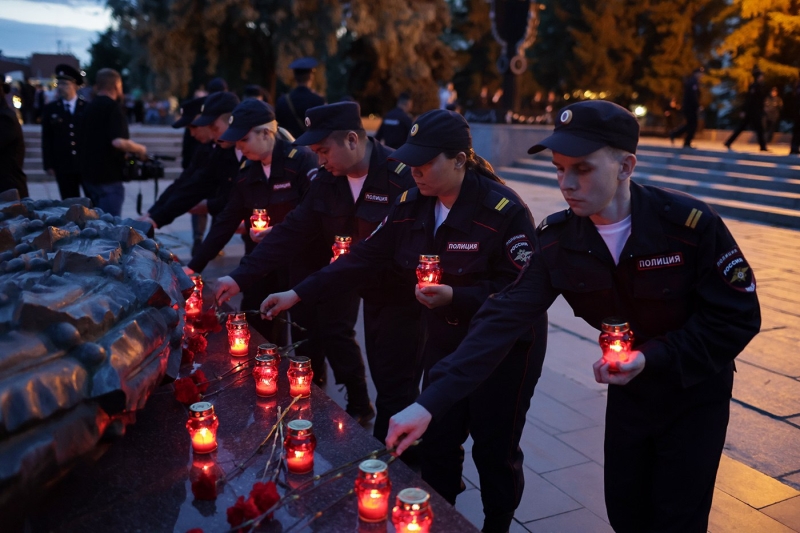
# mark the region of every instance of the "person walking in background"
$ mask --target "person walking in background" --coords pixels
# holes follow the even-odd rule
[[[741,118],[740,122],[735,130],[723,145],[732,150],[731,145],[742,132],[750,126],[755,132],[761,151],[768,151],[766,145],[764,134],[762,118],[763,113],[765,96],[763,88],[764,74],[757,67],[753,71],[754,80],[749,86],[745,101],[743,110],[740,114]]]
[[[683,103],[682,110],[685,119],[685,123],[677,129],[671,131],[669,135],[670,141],[674,144],[675,138],[685,134],[683,148],[694,148],[691,144],[697,129],[698,123],[698,117],[700,109],[700,80],[703,74],[703,67],[695,69],[690,75],[685,78],[683,86]]]
[[[793,118],[794,122],[792,132],[789,155],[796,155],[800,154],[800,76],[795,81],[793,92]]]
[[[293,71],[296,87],[287,94],[282,95],[277,101],[275,111],[278,123],[296,138],[303,134],[306,130],[305,117],[306,111],[310,108],[325,105],[325,98],[313,91],[312,87],[314,79],[314,70],[318,63],[316,59],[309,57],[294,60],[289,66]]]
[[[376,134],[375,139],[392,148],[397,149],[405,142],[412,124],[412,118],[409,112],[413,106],[413,101],[408,92],[402,92],[398,98],[397,104],[395,108],[386,113]]]
[[[61,199],[79,197],[81,180],[79,155],[81,147],[79,141],[85,110],[88,104],[77,95],[78,87],[83,86],[84,79],[79,71],[67,64],[59,64],[55,70],[59,99],[45,105],[43,109],[41,142],[44,171],[50,176],[56,178]]]
[[[781,114],[783,106],[783,101],[779,94],[777,87],[772,87],[769,96],[766,97],[764,103],[764,124],[765,142],[771,143],[775,132],[779,126]]]
[[[26,175],[22,169],[24,160],[25,148],[22,130],[15,112],[9,106],[6,99],[6,94],[10,90],[10,86],[2,81],[5,77],[0,74],[0,192],[16,188],[21,198],[28,197],[27,180]]]

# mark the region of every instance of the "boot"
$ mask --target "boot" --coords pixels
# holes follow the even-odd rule
[[[360,379],[345,383],[346,391],[345,397],[347,402],[346,412],[361,425],[363,426],[375,417],[375,411],[369,397],[365,379]]]

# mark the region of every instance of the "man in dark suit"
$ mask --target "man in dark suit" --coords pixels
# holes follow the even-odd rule
[[[402,92],[398,98],[397,104],[395,108],[386,113],[376,134],[375,139],[381,141],[387,146],[396,149],[405,143],[412,125],[412,117],[410,113],[413,103],[411,96],[406,92]]]
[[[763,88],[764,76],[763,72],[756,68],[753,71],[754,80],[749,86],[744,105],[744,109],[740,114],[742,118],[738,126],[728,139],[724,143],[728,150],[732,150],[731,146],[740,133],[749,127],[753,129],[756,134],[761,151],[768,151],[765,140],[762,118],[764,106],[764,102],[766,95]]]
[[[295,60],[289,66],[293,71],[296,83],[296,87],[287,94],[282,95],[277,101],[275,108],[275,112],[278,123],[296,138],[303,134],[306,130],[305,119],[306,110],[310,108],[325,105],[325,98],[311,90],[314,77],[314,69],[318,64],[316,59],[307,57]]]
[[[683,104],[682,109],[685,119],[685,124],[669,133],[671,143],[674,143],[675,138],[685,134],[683,148],[694,148],[691,144],[697,129],[700,106],[700,79],[703,73],[703,68],[697,68],[684,80],[683,93]]]
[[[84,83],[82,73],[67,64],[58,64],[55,69],[58,98],[44,107],[42,117],[42,134],[41,138],[44,169],[50,177],[55,177],[62,199],[80,197],[80,183],[79,156],[80,150],[79,135],[85,108],[87,104],[77,93],[78,87]]]

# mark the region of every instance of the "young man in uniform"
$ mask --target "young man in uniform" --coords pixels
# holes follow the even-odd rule
[[[397,149],[405,143],[412,125],[412,117],[410,114],[413,104],[411,97],[408,92],[404,92],[399,95],[396,107],[386,113],[376,134],[375,138],[391,148]]]
[[[56,178],[61,199],[80,197],[80,192],[79,135],[85,108],[88,104],[76,94],[78,87],[83,84],[83,77],[79,71],[66,64],[56,65],[57,92],[59,99],[45,105],[42,112],[42,152],[44,169],[48,175]]]
[[[578,316],[597,329],[608,316],[628,321],[636,341],[628,362],[613,368],[601,358],[593,366],[596,381],[609,384],[605,442],[605,498],[610,523],[617,533],[653,531],[683,533],[705,532],[728,421],[735,358],[760,329],[760,312],[753,273],[724,223],[711,207],[688,195],[633,183],[639,125],[631,113],[611,102],[591,101],[574,104],[563,109],[552,135],[530,149],[532,153],[551,148],[560,188],[570,208],[547,217],[538,227],[539,249],[515,282],[486,301],[473,320],[470,334],[457,349],[429,372],[430,385],[413,405],[393,417],[386,443],[400,453],[424,432],[432,417],[474,390],[504,357],[515,340],[561,293]]]
[[[240,174],[223,211],[216,217],[208,234],[184,270],[189,274],[202,271],[206,266],[230,240],[244,220],[246,230],[243,239],[245,243],[245,254],[251,253],[257,244],[298,205],[310,186],[311,178],[316,175],[317,157],[306,147],[292,147],[290,142],[280,136],[273,109],[268,103],[254,99],[248,99],[239,104],[233,111],[228,128],[219,140],[233,143],[252,164]],[[258,309],[263,299],[271,292],[288,288],[291,282],[298,282],[312,271],[308,265],[314,258],[301,257],[289,268],[279,269],[260,279],[244,294],[241,305],[244,310]],[[251,325],[271,342],[281,345],[286,344],[285,329],[281,323],[270,323],[252,315],[247,315]],[[267,210],[271,226],[260,232],[252,229],[250,218],[255,208]]]
[[[276,226],[230,276],[219,279],[215,292],[218,301],[227,300],[272,270],[285,266],[296,256],[314,247],[330,250],[336,236],[350,236],[354,244],[369,236],[387,215],[396,198],[414,185],[408,166],[387,160],[392,150],[367,137],[360,118],[360,108],[356,102],[340,102],[309,109],[305,121],[307,130],[295,143],[309,146],[318,156],[320,169],[302,203],[287,216],[283,223]],[[399,289],[395,278],[376,275],[374,282],[360,293],[364,300],[364,323],[367,355],[378,396],[376,402],[378,413],[373,434],[382,441],[385,436],[390,416],[414,401],[413,382],[418,379],[414,362],[417,349],[416,338],[419,310],[413,295]],[[358,313],[359,294],[345,287],[328,305],[338,306],[338,312],[322,314],[318,321],[326,336],[344,340],[341,332],[346,332],[347,341],[325,348],[337,382],[348,387],[348,413],[364,422],[374,415],[367,396],[363,364],[353,330]],[[376,332],[395,331],[391,336]]]
[[[306,130],[304,119],[307,110],[311,108],[325,105],[325,98],[313,91],[314,70],[318,63],[316,59],[309,57],[295,59],[288,67],[293,70],[296,86],[287,94],[280,96],[276,102],[275,111],[278,123],[285,128],[296,138],[303,134]]]

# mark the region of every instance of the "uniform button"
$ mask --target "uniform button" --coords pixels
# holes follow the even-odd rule
[[[75,155],[76,155],[76,151],[74,150],[72,150],[72,154]]]
[[[667,295],[671,294],[671,290],[668,288],[663,289],[663,295]]]
[[[75,146],[76,144],[75,140],[74,142],[73,140],[71,143],[72,146]]]
[[[461,269],[460,267],[458,270],[458,273],[462,273],[463,271],[462,267]]]
[[[585,283],[581,282],[576,286],[580,289],[583,289],[585,287]]]
[[[70,132],[70,136],[74,136],[74,132]]]
[[[70,128],[73,128],[74,126],[71,122],[69,125]]]
[[[671,206],[668,205],[664,206],[664,211],[667,212],[665,211],[670,211],[670,207]]]

